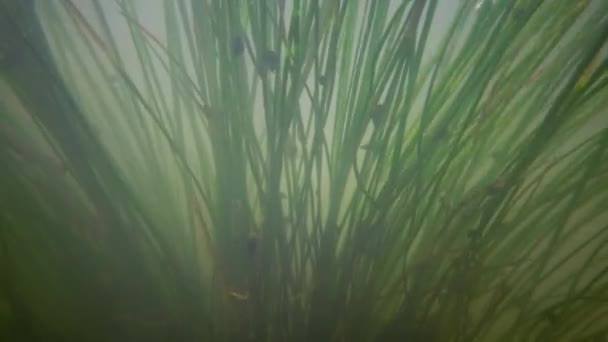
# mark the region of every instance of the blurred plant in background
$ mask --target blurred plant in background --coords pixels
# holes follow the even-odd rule
[[[162,1],[163,21],[152,28],[143,22],[136,2],[119,0],[115,4],[131,45],[124,49],[101,1],[92,0],[92,15],[84,15],[76,1],[0,1],[0,160],[0,338],[4,340],[85,341],[466,341],[589,340],[606,338],[608,307],[608,111],[608,2],[591,0],[459,1],[457,12],[436,47],[429,43],[439,1],[430,0],[376,1],[226,1],[220,0]]]

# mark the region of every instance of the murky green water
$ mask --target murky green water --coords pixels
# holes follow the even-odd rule
[[[45,2],[0,0],[0,332],[0,341],[597,341],[605,339],[608,290],[605,261],[608,236],[608,90],[606,86],[608,7],[603,1],[326,1],[81,1]]]

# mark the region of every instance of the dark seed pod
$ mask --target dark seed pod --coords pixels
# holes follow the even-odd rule
[[[371,118],[374,125],[376,127],[380,126],[385,120],[387,116],[387,113],[386,108],[384,104],[375,104],[371,111]]]
[[[327,83],[327,77],[325,75],[321,75],[318,80],[318,81],[321,86],[325,86]]]
[[[257,251],[258,243],[258,238],[256,234],[252,232],[252,233],[249,234],[247,242],[247,247],[249,255],[249,257],[255,257]]]
[[[270,50],[267,50],[263,55],[261,59],[262,66],[266,69],[271,71],[273,72],[277,70],[280,63],[280,59],[278,53],[274,51]]]
[[[239,57],[243,54],[245,49],[245,45],[243,37],[239,35],[237,35],[232,39],[231,46],[231,51],[234,57]]]
[[[436,131],[432,138],[432,141],[437,143],[442,142],[447,139],[447,138],[449,135],[449,131],[447,127],[448,126],[443,126]]]

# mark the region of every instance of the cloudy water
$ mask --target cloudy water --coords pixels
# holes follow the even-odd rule
[[[608,2],[597,0],[434,0],[339,1],[329,0],[191,1],[0,0],[0,323],[0,341],[596,341],[607,339],[608,261]]]

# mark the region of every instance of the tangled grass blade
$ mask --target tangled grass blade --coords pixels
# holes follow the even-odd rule
[[[115,341],[456,341],[599,340],[607,337],[608,271],[608,2],[599,0],[479,1],[416,0],[410,1],[150,1],[0,1],[0,331],[0,340]]]

